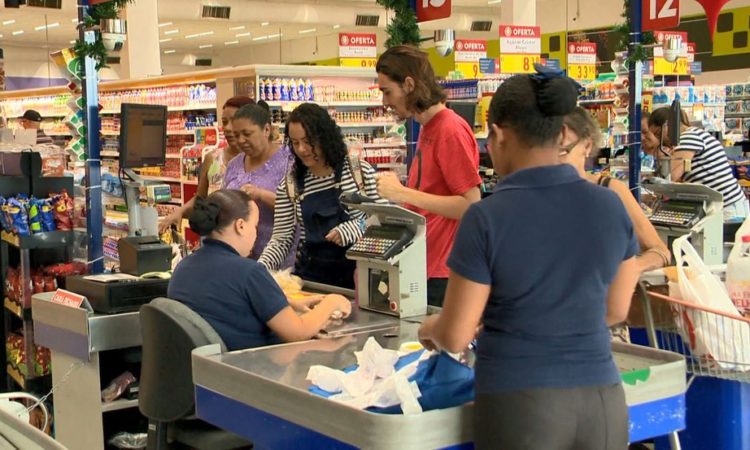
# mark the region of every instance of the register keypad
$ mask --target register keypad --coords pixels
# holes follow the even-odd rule
[[[659,210],[650,217],[650,222],[657,224],[671,225],[684,226],[688,225],[695,216],[695,214],[691,212],[676,211],[668,210]]]
[[[356,252],[377,255],[384,255],[398,240],[390,239],[369,237],[365,236],[353,245],[350,250]]]

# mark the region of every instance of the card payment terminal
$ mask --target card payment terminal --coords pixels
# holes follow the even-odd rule
[[[366,309],[402,317],[411,317],[425,314],[427,306],[426,295],[426,221],[424,217],[397,205],[373,203],[361,200],[362,196],[342,196],[342,201],[349,207],[362,210],[376,223],[368,227],[363,236],[347,252],[346,256],[357,262],[357,293],[360,307]]]

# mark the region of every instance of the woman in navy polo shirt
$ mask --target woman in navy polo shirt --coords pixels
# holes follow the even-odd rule
[[[481,322],[483,326],[478,339],[476,369],[475,442],[477,449],[625,449],[628,441],[627,409],[618,371],[613,361],[607,325],[624,321],[638,276],[637,245],[632,224],[617,194],[582,179],[571,165],[558,163],[561,143],[564,139],[563,118],[576,107],[577,84],[554,73],[510,77],[495,93],[490,108],[491,133],[487,139],[495,169],[505,177],[493,195],[470,208],[462,220],[448,264],[451,271],[442,313],[426,320],[420,330],[420,339],[427,347],[459,352],[467,348]]]
[[[190,228],[206,237],[200,249],[179,263],[169,283],[168,296],[185,304],[206,320],[220,336],[229,350],[250,348],[290,341],[310,339],[322,329],[335,312],[347,317],[351,310],[351,303],[341,295],[326,295],[311,311],[307,311],[309,304],[290,304],[268,271],[256,261],[249,259],[257,235],[258,207],[244,191],[223,189],[213,193],[205,199],[197,198],[190,219]],[[295,309],[305,313],[298,316]]]

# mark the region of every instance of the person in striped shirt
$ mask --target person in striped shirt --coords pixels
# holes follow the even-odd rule
[[[720,142],[705,130],[691,126],[684,112],[681,117],[680,130],[680,142],[676,145],[669,141],[667,125],[669,114],[669,108],[656,109],[649,118],[649,129],[658,137],[663,136],[663,145],[671,155],[671,179],[676,182],[681,181],[702,184],[717,191],[723,195],[724,205],[724,221],[740,218],[744,218],[750,215],[750,204],[741,189],[737,180],[733,174],[724,148]]]
[[[294,271],[299,276],[308,281],[348,288],[354,288],[355,263],[345,257],[346,250],[363,235],[365,226],[365,214],[357,209],[348,209],[340,200],[341,193],[359,192],[380,202],[385,202],[378,196],[374,169],[367,163],[349,157],[348,150],[340,130],[326,110],[315,104],[306,103],[297,107],[289,116],[284,134],[294,155],[294,164],[287,177],[280,182],[276,191],[273,232],[270,240],[258,261],[270,270],[279,270],[294,243],[296,226],[300,225],[300,239]]]

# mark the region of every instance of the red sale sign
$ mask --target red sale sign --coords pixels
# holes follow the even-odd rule
[[[487,57],[487,40],[457,39],[454,46],[455,54],[455,62],[470,62],[474,63],[479,62],[479,60]]]
[[[673,28],[679,25],[680,19],[679,0],[642,0],[642,31],[653,31],[658,29]]]
[[[423,22],[451,17],[451,0],[416,0],[416,8],[417,22]]]
[[[343,58],[373,58],[377,57],[377,45],[376,34],[354,33],[339,33],[339,56]]]
[[[65,306],[75,308],[79,308],[82,304],[85,297],[66,290],[61,289],[57,289],[51,299],[51,302]]]

